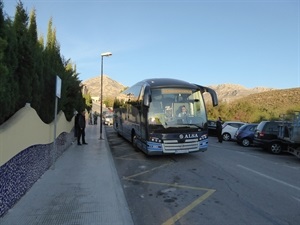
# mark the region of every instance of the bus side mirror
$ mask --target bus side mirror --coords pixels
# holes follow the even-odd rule
[[[145,87],[144,95],[143,98],[143,102],[144,106],[149,107],[150,105],[150,98],[151,94],[150,93],[150,89],[148,85],[147,87]]]
[[[206,91],[209,93],[210,93],[212,100],[213,106],[217,106],[218,104],[218,98],[216,93],[213,89],[209,88],[206,87]]]
[[[211,95],[213,106],[217,106],[218,104],[218,98],[216,93],[213,89],[203,86],[197,85],[195,85],[199,87],[202,93],[207,92]]]
[[[150,103],[149,99],[149,95],[144,95],[144,101],[143,99],[144,105],[145,106],[149,107]]]

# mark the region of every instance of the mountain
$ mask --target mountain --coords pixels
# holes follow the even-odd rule
[[[231,102],[230,104],[223,104],[221,103],[219,108],[210,108],[210,117],[215,118],[220,114],[221,114],[229,120],[237,120],[251,122],[258,122],[262,120],[293,120],[295,113],[300,111],[300,88],[291,88],[289,89],[280,89],[267,91],[253,94],[243,97]]]
[[[113,98],[119,93],[127,87],[118,82],[112,79],[106,75],[103,75],[103,99],[108,98]],[[91,78],[82,82],[82,84],[86,86],[92,98],[99,98],[101,93],[101,78],[100,76],[96,76],[98,77]]]
[[[215,90],[218,96],[219,103],[220,102],[231,102],[238,99],[248,96],[252,94],[255,94],[268,91],[275,90],[274,88],[259,87],[251,88],[245,88],[244,86],[237,84],[221,84],[217,85],[209,86],[211,88]]]
[[[261,93],[257,93],[246,96],[238,100],[240,100],[246,102],[249,104],[256,105],[257,107],[266,108],[270,108],[277,109],[275,108],[286,109],[292,108],[298,106],[300,106],[300,88],[289,88],[291,89],[287,89],[273,90]]]
[[[218,96],[219,104],[220,107],[211,107],[211,96],[207,93],[204,94],[204,99],[207,104],[209,114],[211,118],[217,118],[217,116],[221,114],[229,120],[249,121],[250,122],[259,121],[263,118],[267,120],[270,119],[279,118],[279,115],[283,115],[292,116],[291,112],[300,111],[300,88],[280,89],[268,88],[264,87],[246,88],[237,84],[220,84],[208,86],[215,90]],[[104,100],[111,100],[127,87],[118,82],[113,80],[107,76],[103,76],[103,94]],[[99,111],[99,104],[98,102],[100,94],[100,77],[94,77],[83,82],[83,83],[91,94],[95,108],[94,110]],[[229,104],[221,104],[223,103],[231,103]]]
[[[217,85],[208,86],[216,91],[218,96],[219,102],[231,102],[238,99],[249,95],[268,91],[275,90],[274,88],[257,87],[253,88],[246,88],[241,85],[235,84],[221,84]],[[103,75],[103,98],[111,97],[113,98],[119,93],[127,87],[118,82],[112,79],[106,75]],[[100,88],[101,84],[100,80],[100,76],[96,76],[98,77],[91,78],[87,80],[83,81],[83,83],[87,88],[93,98],[99,98],[101,89]]]

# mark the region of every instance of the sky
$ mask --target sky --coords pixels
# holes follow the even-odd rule
[[[131,86],[144,79],[151,78],[174,78],[206,86],[222,84],[238,84],[247,88],[262,87],[281,89],[300,87],[300,0],[22,0],[24,7],[28,13],[35,7],[37,18],[38,33],[46,38],[48,22],[52,18],[62,56],[66,59],[71,59],[76,66],[80,81],[84,81],[101,75],[101,53],[111,52],[112,56],[103,58],[103,74],[126,86]],[[16,10],[17,0],[3,0],[5,14],[13,19]]]

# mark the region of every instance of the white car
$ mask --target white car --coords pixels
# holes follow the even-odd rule
[[[236,139],[235,138],[235,134],[238,129],[239,128],[243,125],[248,123],[246,123],[238,121],[226,121],[228,122],[224,122],[224,124],[222,126],[222,136],[224,141],[228,141]]]
[[[113,115],[106,115],[104,119],[104,124],[107,125],[113,125]]]

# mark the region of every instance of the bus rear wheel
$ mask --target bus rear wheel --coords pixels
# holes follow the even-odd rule
[[[132,144],[135,151],[138,152],[139,150],[137,144],[137,137],[135,133],[133,131],[132,136]]]

